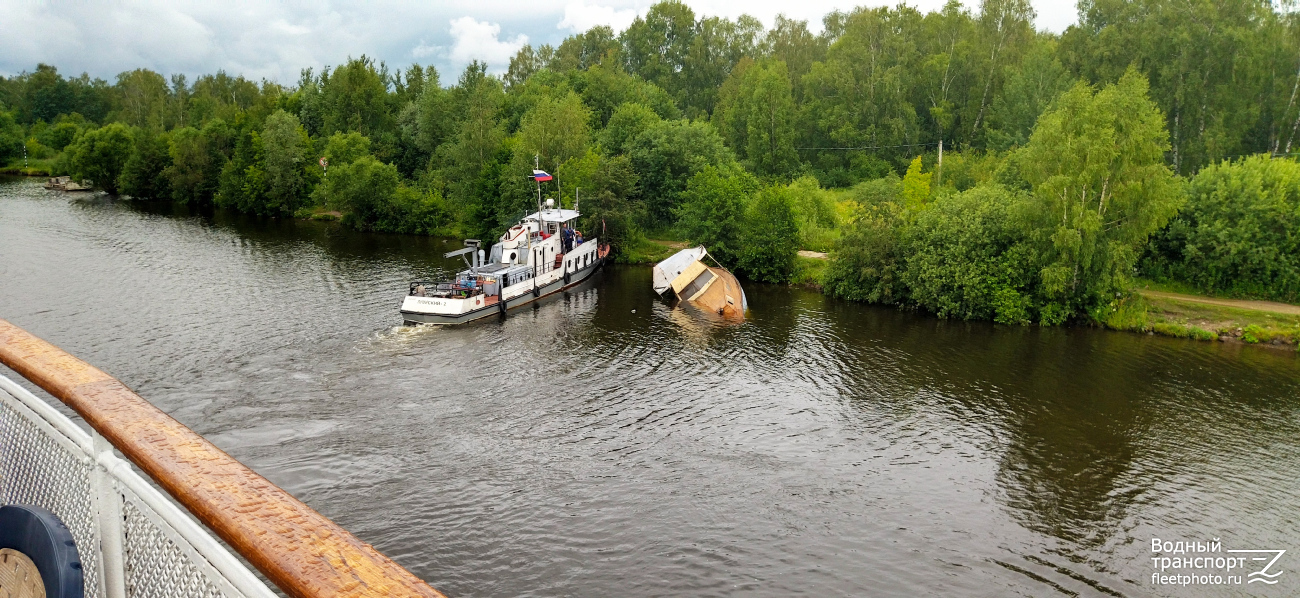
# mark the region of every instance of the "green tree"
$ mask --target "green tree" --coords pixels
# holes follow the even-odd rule
[[[437,72],[430,66],[426,82],[415,104],[416,112],[416,129],[415,134],[418,147],[427,154],[432,153],[453,133],[455,124],[455,116],[449,93],[439,85]]]
[[[278,110],[266,120],[261,135],[261,139],[264,158],[267,210],[271,212],[292,213],[299,207],[307,191],[305,169],[309,164],[306,153],[310,141],[298,118],[282,110]]]
[[[1072,84],[1072,78],[1056,56],[1056,42],[1046,41],[1034,45],[1016,68],[1008,67],[1002,93],[994,98],[988,121],[989,146],[1003,150],[1026,144],[1030,134],[1039,116],[1057,96],[1069,89]]]
[[[687,5],[676,0],[664,0],[653,5],[644,17],[638,17],[620,36],[624,49],[624,57],[627,71],[644,79],[664,89],[681,104],[685,98],[686,92],[682,75],[696,31],[695,14]]]
[[[530,45],[525,44],[510,61],[509,66],[503,80],[507,88],[513,88],[524,85],[531,76],[548,66],[554,54],[554,49],[548,45],[544,45],[536,50]]]
[[[72,112],[76,106],[76,95],[73,86],[60,75],[55,67],[44,64],[38,64],[34,73],[26,74],[25,89],[19,115],[22,122],[31,123],[38,121],[52,122],[60,115]]]
[[[674,215],[687,181],[706,166],[724,166],[734,162],[734,157],[711,126],[704,122],[664,121],[651,127],[637,137],[628,145],[627,154],[639,177],[642,197],[647,204],[645,225],[649,228],[670,228],[675,221]]]
[[[933,143],[944,142],[950,149],[972,140],[964,120],[976,112],[972,105],[979,100],[973,96],[978,92],[976,64],[979,58],[977,29],[975,21],[968,10],[954,0],[949,0],[942,9],[925,15],[920,24],[919,34],[916,38],[917,52],[912,98],[918,115],[923,118],[927,136]]]
[[[236,209],[241,212],[263,215],[278,215],[280,211],[269,204],[267,196],[268,187],[263,143],[259,131],[249,125],[239,130],[230,160],[225,163],[221,172],[217,193],[214,198],[214,202],[217,206]]]
[[[804,176],[792,182],[788,187],[799,229],[799,244],[801,248],[817,251],[829,251],[838,235],[840,221],[833,193],[821,188],[816,178],[811,176]]]
[[[723,170],[713,166],[706,166],[689,180],[676,214],[679,228],[692,243],[704,246],[721,263],[732,268],[736,267],[744,250],[742,239],[746,224],[746,210],[749,196],[759,187],[757,180],[742,170],[734,168]]]
[[[858,207],[857,212],[836,245],[824,279],[824,289],[828,294],[845,299],[875,303],[893,304],[905,302],[908,295],[907,288],[902,279],[905,262],[905,248],[904,227],[908,219],[902,209],[902,182],[895,174],[887,177],[860,183],[852,189],[852,195]]]
[[[1004,324],[1022,324],[1032,322],[1038,312],[1036,304],[1037,254],[1027,235],[1025,207],[1029,200],[998,185],[988,185],[936,199],[931,209],[917,214],[914,226],[906,228],[906,265],[901,274],[901,281],[907,288],[910,302],[941,317],[948,318],[993,320]]]
[[[632,103],[626,103],[621,105],[614,111],[601,135],[601,145],[605,152],[610,155],[623,154],[627,152],[630,142],[647,130],[661,122],[661,118],[653,111],[644,105]]]
[[[1004,65],[1018,61],[1017,52],[1024,48],[1034,31],[1032,22],[1035,14],[1029,0],[981,0],[980,12],[977,28],[977,37],[981,51],[978,55],[984,64],[979,70],[983,88],[971,129],[972,137],[980,132],[984,123],[984,119],[1002,81]]]
[[[605,64],[618,65],[622,48],[611,27],[600,25],[592,28],[583,33],[570,36],[556,50],[550,65],[552,69],[560,72],[577,71],[585,71],[595,66]]]
[[[146,129],[135,129],[134,134],[134,141],[131,152],[118,179],[118,188],[122,193],[136,198],[154,200],[172,198],[172,191],[170,180],[163,174],[171,164],[168,135],[164,133],[155,134]]]
[[[1283,9],[1284,4],[1251,0],[1143,0],[1128,2],[1089,0],[1080,4],[1079,24],[1062,34],[1060,53],[1063,63],[1076,76],[1098,84],[1117,82],[1131,66],[1139,70],[1150,81],[1152,98],[1163,110],[1171,137],[1170,160],[1176,173],[1189,174],[1208,164],[1229,156],[1274,150],[1275,140],[1292,123],[1286,109],[1300,61],[1300,27],[1293,12]]]
[[[606,156],[589,149],[583,157],[567,162],[561,167],[559,174],[579,196],[578,208],[583,215],[578,227],[585,232],[588,239],[599,237],[602,243],[610,244],[616,253],[639,237],[639,231],[634,221],[634,216],[640,209],[639,202],[638,178],[626,155]]]
[[[929,200],[931,189],[931,183],[932,173],[923,172],[922,156],[917,156],[910,164],[902,181],[902,196],[904,208],[911,210],[918,210],[924,207]]]
[[[595,64],[586,71],[570,75],[573,88],[582,98],[584,103],[593,111],[593,127],[602,127],[606,125],[617,108],[626,103],[637,103],[648,107],[661,118],[668,119],[680,118],[681,112],[672,97],[660,87],[628,74],[617,62]]]
[[[175,129],[170,135],[169,153],[172,163],[164,169],[164,175],[170,180],[173,200],[179,203],[196,205],[210,203],[216,193],[222,169],[228,159],[233,135],[228,125],[220,119],[210,120],[201,130],[190,127]]]
[[[130,128],[122,123],[113,123],[100,128],[86,132],[77,142],[70,147],[71,157],[71,169],[75,177],[91,181],[93,185],[111,194],[118,194],[118,179],[128,158],[131,154],[133,142]]]
[[[78,122],[71,120],[62,120],[45,128],[40,133],[36,134],[37,139],[44,145],[60,152],[73,142],[82,129]]]
[[[323,129],[328,133],[355,131],[372,138],[393,131],[396,125],[389,101],[388,88],[389,77],[387,68],[382,65],[376,66],[373,59],[363,56],[358,59],[350,59],[343,65],[337,66],[327,78],[322,78],[321,93]]]
[[[765,35],[760,45],[762,49],[760,52],[786,64],[788,69],[790,81],[798,82],[809,72],[813,63],[823,60],[827,49],[827,38],[814,35],[808,30],[807,21],[789,19],[784,15],[777,15],[772,28]],[[793,90],[797,95],[803,87],[796,85]]]
[[[486,64],[475,62],[466,67],[455,92],[454,101],[458,114],[462,115],[456,136],[450,148],[453,159],[461,171],[461,176],[467,180],[477,178],[480,173],[495,157],[505,133],[498,116],[504,94],[500,80],[486,74]]]
[[[741,272],[749,278],[760,281],[776,283],[789,281],[795,270],[795,259],[798,251],[799,232],[791,199],[786,188],[781,186],[769,186],[756,193],[748,208],[742,241],[743,245],[738,265]]]
[[[1204,168],[1191,182],[1188,202],[1178,216],[1152,240],[1143,261],[1143,269],[1149,276],[1186,281],[1207,292],[1294,302],[1300,299],[1300,163],[1294,160],[1272,159],[1264,155],[1256,155],[1234,162],[1227,161]]]
[[[1062,95],[1050,110],[1042,115],[1018,160],[1021,173],[1033,187],[1039,213],[1038,233],[1047,257],[1041,274],[1043,295],[1052,305],[1043,307],[1042,321],[1055,324],[1076,313],[1106,305],[1117,291],[1125,290],[1138,255],[1150,234],[1162,227],[1177,211],[1183,199],[1183,188],[1163,160],[1169,144],[1163,116],[1147,95],[1147,83],[1143,76],[1131,70],[1116,83],[1097,92],[1082,83]]]
[[[746,120],[746,156],[760,174],[785,175],[797,167],[798,157],[794,148],[794,129],[795,109],[791,93],[791,86],[786,67],[782,61],[762,63],[747,71],[740,91]]]
[[[747,150],[748,120],[748,96],[753,94],[751,88],[746,96],[744,88],[746,75],[755,64],[751,57],[743,57],[734,67],[719,89],[717,102],[710,118],[711,123],[732,150],[742,157]]]
[[[397,192],[400,180],[396,167],[380,162],[373,157],[367,155],[336,168],[327,179],[328,196],[331,206],[345,212],[344,223],[362,230],[371,230],[382,217],[390,200]]]
[[[365,156],[370,155],[371,149],[370,139],[356,132],[336,133],[328,137],[325,143],[324,156],[327,160],[329,166],[340,166],[351,163]]]
[[[323,177],[322,183],[317,185],[311,193],[312,203],[319,206],[335,205],[336,203],[330,195],[333,186],[329,184],[330,178],[336,176],[340,168],[370,155],[371,144],[368,138],[356,132],[336,133],[327,138],[324,142],[323,156],[327,161],[328,168],[322,173]]]
[[[24,134],[21,126],[16,123],[12,114],[0,109],[0,164],[7,164],[12,160],[21,157],[23,152]]]
[[[707,117],[714,109],[719,88],[727,78],[734,65],[744,57],[756,55],[757,46],[763,31],[762,23],[750,15],[742,15],[735,21],[717,17],[703,17],[696,22],[681,72],[677,78],[681,84],[680,101],[688,117],[694,118]]]
[[[848,154],[836,149],[820,151],[814,159],[822,169],[851,168],[859,171],[856,176],[865,176],[875,170],[864,157],[876,154],[900,160],[907,154],[889,150],[895,147],[912,145],[920,141],[920,123],[908,93],[911,88],[913,72],[908,66],[916,59],[916,49],[906,32],[919,26],[920,15],[913,9],[900,5],[897,10],[859,8],[846,17],[843,32],[828,50],[826,62],[814,63],[808,75],[803,78],[805,102],[803,106],[806,144],[816,147],[870,147],[870,154]],[[857,164],[845,161],[860,158]]]
[[[537,155],[542,165],[553,167],[585,153],[590,137],[588,126],[590,113],[576,93],[570,92],[561,99],[542,98],[535,107],[525,115],[521,124],[522,148],[525,152]]]
[[[143,128],[162,129],[165,124],[167,104],[169,93],[167,82],[161,75],[147,69],[138,69],[118,74],[115,88],[120,108],[118,114],[121,120],[133,126]]]

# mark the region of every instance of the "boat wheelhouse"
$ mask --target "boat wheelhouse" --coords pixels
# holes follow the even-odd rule
[[[400,309],[406,323],[458,324],[500,314],[580,284],[594,274],[608,257],[610,247],[594,238],[579,242],[564,231],[575,231],[580,213],[575,209],[555,208],[553,200],[546,199],[546,208],[526,216],[502,235],[497,243],[485,250],[477,239],[466,239],[464,249],[446,253],[444,257],[463,257],[467,267],[451,281],[412,281]]]

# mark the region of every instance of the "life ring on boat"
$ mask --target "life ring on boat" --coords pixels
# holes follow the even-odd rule
[[[84,598],[84,582],[82,566],[74,539],[65,524],[51,511],[39,507],[24,505],[7,505],[0,508],[0,561],[7,570],[17,566],[13,561],[26,557],[35,567],[40,576],[46,596],[50,598]]]

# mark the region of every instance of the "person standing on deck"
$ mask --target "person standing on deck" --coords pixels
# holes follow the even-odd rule
[[[561,231],[562,241],[562,247],[563,253],[568,253],[572,250],[574,237],[573,230],[567,226],[567,223],[563,223]]]

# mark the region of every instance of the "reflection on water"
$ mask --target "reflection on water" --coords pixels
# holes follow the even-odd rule
[[[327,223],[273,221],[49,194],[30,182],[0,184],[0,314],[118,376],[164,409],[452,596],[572,595],[1238,595],[1235,588],[1163,588],[1150,585],[1149,539],[1222,539],[1227,547],[1300,549],[1297,490],[1300,372],[1294,353],[1080,329],[1039,329],[944,321],[882,308],[837,302],[808,291],[750,284],[748,322],[734,327],[668,304],[652,294],[649,268],[613,268],[582,288],[501,320],[450,328],[402,326],[396,309],[407,280],[451,273],[458,264],[439,257],[459,241],[352,233]],[[1300,577],[1288,571],[1276,587],[1249,590],[1264,595],[1293,595]]]

